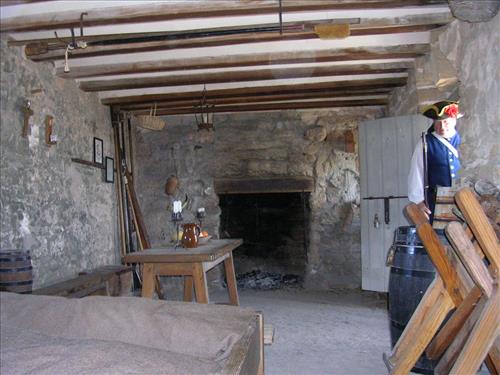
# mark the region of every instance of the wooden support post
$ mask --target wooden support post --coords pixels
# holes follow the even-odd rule
[[[206,276],[202,263],[193,263],[193,270],[192,270],[194,285],[196,300],[199,303],[203,303],[207,304],[209,302],[207,285]]]
[[[239,300],[238,296],[236,280],[233,260],[232,253],[224,261],[226,277],[227,286],[229,294],[230,302],[232,305],[239,306]]]
[[[142,293],[142,297],[148,298],[152,298],[154,289],[154,282],[155,278],[154,271],[154,264],[150,263],[145,263],[143,267]]]
[[[186,302],[192,302],[193,296],[193,277],[191,276],[184,276],[184,296],[183,300]]]

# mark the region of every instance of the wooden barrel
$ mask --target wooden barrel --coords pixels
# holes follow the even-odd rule
[[[436,270],[419,238],[415,227],[407,226],[396,228],[393,245],[390,252],[392,252],[389,285],[389,306],[390,328],[392,347],[395,345],[405,328],[428,287],[435,277]],[[430,360],[424,353],[419,359],[412,370],[413,372],[425,374],[433,374],[435,365],[438,363]]]
[[[19,293],[31,293],[33,280],[31,257],[29,251],[0,251],[0,291],[5,291]]]

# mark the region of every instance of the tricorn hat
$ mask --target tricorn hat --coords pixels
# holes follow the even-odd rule
[[[439,101],[425,108],[422,114],[427,117],[434,120],[441,120],[449,118],[460,118],[464,115],[460,113],[459,110],[458,102],[452,101]]]

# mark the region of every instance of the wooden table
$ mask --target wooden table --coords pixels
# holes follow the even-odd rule
[[[125,263],[139,263],[143,265],[142,297],[152,298],[154,289],[154,281],[156,276],[184,276],[184,301],[191,302],[193,297],[193,285],[197,303],[209,303],[206,272],[222,262],[224,263],[230,303],[234,305],[239,305],[232,251],[244,242],[240,239],[224,239],[222,240],[210,240],[207,244],[191,249],[169,247],[155,248],[128,254],[121,259]]]

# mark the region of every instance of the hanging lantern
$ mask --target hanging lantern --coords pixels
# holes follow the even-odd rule
[[[213,109],[215,106],[208,103],[206,96],[206,87],[205,84],[203,90],[201,99],[198,105],[195,106],[195,117],[198,128],[198,131],[203,130],[208,130],[206,131],[214,130],[213,121]]]

